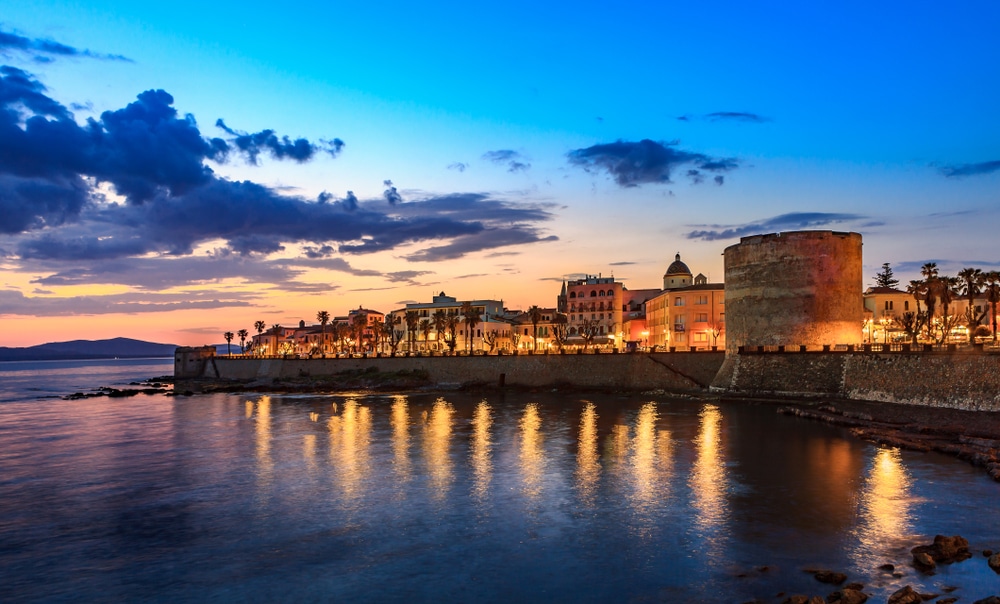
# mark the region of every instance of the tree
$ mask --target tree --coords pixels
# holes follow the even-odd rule
[[[274,345],[272,354],[277,356],[278,352],[278,339],[281,332],[282,328],[280,324],[274,324],[271,329],[273,336],[273,341]]]
[[[497,345],[498,339],[498,335],[497,331],[493,330],[489,330],[484,333],[483,337],[483,341],[489,348],[489,352],[492,353]]]
[[[541,309],[536,305],[532,305],[527,312],[528,317],[532,324],[533,330],[533,351],[537,351],[538,329],[538,323],[541,322],[543,315]]]
[[[259,320],[254,323],[254,327],[258,334],[258,347],[260,343],[260,338],[262,334],[266,327],[266,323],[262,320]]]
[[[942,276],[937,279],[937,291],[938,297],[942,310],[942,316],[940,324],[941,333],[939,343],[945,342],[950,335],[952,329],[957,325],[959,318],[950,314],[949,309],[955,298],[959,283],[958,279],[954,277]]]
[[[922,318],[923,312],[906,311],[893,319],[893,322],[904,331],[911,340],[911,343],[915,345],[917,342],[917,337],[920,331],[922,324]]]
[[[457,344],[457,327],[459,324],[460,320],[457,314],[453,312],[449,312],[446,318],[447,342],[450,351],[453,355]]]
[[[439,351],[441,348],[441,342],[445,339],[444,335],[444,331],[447,324],[447,315],[444,309],[437,309],[431,317],[436,335],[436,345]]]
[[[473,307],[471,303],[467,301],[462,304],[460,311],[467,329],[467,334],[468,350],[471,355],[472,352],[474,337],[474,329],[481,321],[481,314],[478,308]]]
[[[929,340],[937,338],[933,332],[933,326],[937,303],[940,287],[938,281],[938,271],[936,263],[930,262],[923,265],[921,269],[921,273],[924,277],[924,285],[923,289],[924,297],[924,301],[927,308],[927,316],[926,321]]]
[[[905,290],[912,295],[916,303],[917,312],[914,316],[915,323],[913,327],[912,343],[916,346],[918,337],[923,327],[928,321],[928,315],[921,307],[921,302],[926,299],[927,287],[925,282],[921,280],[911,280]]]
[[[991,316],[993,339],[994,346],[997,341],[997,306],[1000,301],[1000,272],[996,271],[991,271],[985,274],[985,279],[987,284],[985,288],[986,299],[991,308]]]
[[[568,327],[567,329],[568,320],[565,314],[558,313],[553,318],[553,339],[561,353],[568,339]]]
[[[227,352],[228,356],[231,356],[231,343],[234,337],[234,333],[230,331],[224,332],[224,337],[227,342]]]
[[[587,349],[599,331],[600,325],[596,320],[590,319],[584,319],[580,326],[580,334],[584,341],[584,348]]]
[[[403,335],[403,331],[395,328],[402,323],[399,315],[388,315],[382,326],[384,335],[389,345],[391,354],[395,354],[402,339]]]
[[[895,288],[899,283],[898,279],[894,278],[892,269],[889,263],[884,263],[880,272],[875,275],[875,279],[876,287]]]
[[[958,277],[961,287],[961,293],[969,302],[964,314],[968,333],[969,344],[974,344],[976,328],[980,324],[981,320],[986,316],[986,310],[976,313],[975,298],[982,292],[982,288],[986,281],[985,275],[981,269],[969,268],[965,268],[958,272]]]
[[[433,328],[433,322],[429,319],[425,318],[420,321],[419,325],[419,329],[423,336],[424,344],[423,348],[427,351],[428,345],[429,336]]]
[[[382,352],[381,343],[384,333],[383,324],[384,322],[382,318],[377,317],[373,317],[371,322],[372,334],[375,350],[380,353]]]
[[[408,351],[412,351],[416,337],[419,318],[418,312],[414,310],[405,311],[406,334],[408,343]]]
[[[338,352],[348,352],[346,349],[346,340],[351,336],[351,328],[347,323],[341,322],[335,323],[334,334],[338,341]]]
[[[237,335],[240,339],[241,350],[241,354],[245,354],[246,350],[245,344],[247,337],[248,339],[249,333],[247,329],[241,329],[237,331]]]
[[[327,349],[326,326],[330,320],[330,316],[328,311],[322,310],[324,311],[318,311],[316,317],[317,321],[321,324],[321,332],[323,344],[322,351],[325,355]]]
[[[359,312],[360,313],[355,314],[351,321],[351,326],[355,341],[355,351],[360,352],[362,347],[365,330],[367,326],[367,315]]]

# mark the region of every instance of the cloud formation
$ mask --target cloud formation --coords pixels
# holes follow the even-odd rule
[[[148,90],[123,109],[108,111],[82,125],[28,73],[12,67],[0,67],[0,233],[11,236],[3,254],[24,261],[102,261],[153,254],[188,256],[198,244],[221,239],[229,252],[245,256],[272,254],[292,243],[310,244],[312,254],[359,254],[391,249],[404,244],[472,236],[490,230],[480,245],[467,238],[458,247],[469,252],[497,247],[500,241],[529,242],[544,239],[532,224],[550,219],[552,214],[538,206],[504,201],[478,194],[441,196],[406,202],[388,179],[384,195],[391,208],[359,200],[350,190],[342,201],[325,192],[312,201],[249,181],[232,181],[219,177],[206,162],[222,163],[233,154],[244,155],[252,165],[264,151],[279,159],[306,161],[323,151],[335,156],[344,144],[314,144],[305,139],[290,140],[267,129],[251,136],[229,128],[220,120],[228,139],[203,137],[193,116],[177,114],[173,97],[163,90]],[[103,184],[126,200],[122,204],[105,198]]]
[[[36,38],[29,38],[12,32],[0,31],[0,53],[14,51],[30,55],[36,62],[50,62],[53,57],[88,58],[104,60],[133,62],[122,55],[103,54],[97,53],[84,49],[78,49],[52,40]]]
[[[508,172],[513,173],[525,171],[531,168],[531,164],[527,160],[521,153],[513,150],[497,150],[493,151],[489,151],[483,154],[482,158],[495,164],[506,166]]]
[[[724,121],[750,123],[763,123],[773,121],[769,118],[755,113],[747,112],[719,111],[706,114],[701,116],[683,115],[676,118],[679,121],[689,122],[695,119],[700,119],[712,122],[719,122]]]
[[[789,230],[807,229],[847,222],[854,222],[867,219],[864,215],[841,213],[802,212],[784,214],[769,218],[741,225],[698,225],[706,228],[691,231],[686,234],[686,238],[710,241],[735,238],[759,234],[765,234]]]
[[[658,184],[671,183],[671,172],[685,166],[693,166],[686,173],[695,185],[703,181],[702,171],[725,172],[738,167],[738,162],[731,158],[713,158],[705,154],[680,150],[677,142],[660,142],[644,139],[637,142],[621,141],[597,145],[572,151],[567,154],[570,164],[582,168],[589,173],[607,172],[620,187],[635,187],[645,184]]]
[[[467,163],[461,162],[453,162],[447,166],[447,169],[454,170],[459,172],[463,172],[469,167]]]
[[[1000,160],[996,160],[970,164],[961,164],[941,167],[940,170],[947,178],[958,178],[988,174],[995,172],[1000,171]]]

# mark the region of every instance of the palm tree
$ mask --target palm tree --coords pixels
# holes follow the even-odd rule
[[[448,346],[451,353],[454,353],[457,343],[457,327],[459,323],[459,319],[457,314],[453,312],[449,312],[446,317],[446,328],[448,335]]]
[[[987,283],[985,290],[987,302],[991,305],[991,316],[993,332],[993,343],[996,344],[997,340],[997,306],[1000,301],[1000,272],[996,271],[990,271],[985,274],[985,279]]]
[[[533,327],[533,351],[537,351],[538,323],[541,322],[543,316],[541,310],[537,305],[533,305],[529,309],[527,313]]]
[[[911,280],[906,289],[907,293],[911,294],[915,300],[917,311],[914,318],[912,337],[912,344],[915,346],[923,324],[928,321],[928,315],[921,309],[921,301],[926,300],[927,294],[927,286],[925,282],[921,280]]]
[[[355,334],[355,351],[360,351],[362,346],[365,329],[367,326],[367,315],[359,312],[353,317],[351,322],[354,334]]]
[[[472,306],[471,302],[466,301],[462,304],[460,311],[467,329],[467,334],[468,350],[470,354],[472,353],[474,328],[481,322],[481,313],[479,309]]]
[[[372,334],[375,349],[378,353],[382,352],[381,344],[384,331],[383,330],[383,319],[379,317],[373,317],[371,322]]]
[[[433,323],[436,335],[437,345],[438,350],[441,350],[441,343],[444,338],[442,333],[447,325],[447,314],[444,309],[438,309],[433,314],[431,318]]]
[[[404,319],[406,324],[406,333],[408,344],[408,351],[412,350],[414,346],[419,318],[418,312],[414,310],[405,311]]]
[[[281,332],[282,328],[280,324],[273,324],[271,330],[273,334],[274,349],[272,353],[275,357],[278,353],[278,343],[279,333]]]
[[[982,291],[982,287],[985,283],[985,275],[981,269],[969,268],[965,268],[958,272],[958,277],[962,285],[962,295],[969,301],[965,313],[966,322],[968,329],[969,344],[973,344],[975,340],[975,333],[976,329],[986,312],[977,315],[974,303],[975,299]]]
[[[938,294],[942,309],[941,336],[941,342],[945,342],[950,334],[952,328],[957,321],[957,318],[951,317],[949,313],[949,307],[954,300],[959,283],[958,279],[954,277],[942,276],[937,279],[938,285]]]
[[[227,355],[231,357],[231,343],[234,337],[234,333],[230,331],[224,332],[224,337],[227,342]]]
[[[430,332],[432,331],[433,327],[432,321],[426,318],[425,318],[420,321],[419,326],[420,332],[422,333],[424,341],[424,350],[427,350],[427,343],[429,339]]]
[[[262,334],[266,327],[266,323],[262,320],[259,320],[254,323],[254,327],[258,334],[258,347],[260,343],[260,338]]]
[[[316,316],[317,320],[321,325],[321,329],[323,344],[323,353],[325,354],[327,350],[326,326],[330,319],[329,312],[324,310],[322,311],[318,311]]]
[[[245,354],[245,344],[246,340],[249,335],[249,331],[245,329],[241,329],[237,331],[237,335],[240,339],[241,350],[241,354]]]

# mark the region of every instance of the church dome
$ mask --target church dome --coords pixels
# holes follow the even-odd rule
[[[692,274],[687,265],[681,261],[679,252],[675,257],[675,261],[669,266],[664,276],[681,275],[691,276]]]

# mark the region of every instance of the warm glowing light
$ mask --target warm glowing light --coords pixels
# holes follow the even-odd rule
[[[256,412],[255,435],[256,454],[258,474],[258,486],[263,489],[270,486],[273,475],[273,461],[270,454],[271,444],[271,398],[265,395],[260,397],[255,404]]]
[[[369,471],[368,459],[371,433],[371,416],[369,407],[360,406],[356,399],[348,399],[343,406],[343,413],[339,416],[333,416],[328,423],[331,461],[338,472],[339,483],[346,503],[355,503],[363,493]]]
[[[425,449],[431,486],[434,496],[439,499],[445,499],[453,479],[452,470],[452,460],[450,456],[450,439],[452,431],[452,420],[454,413],[452,405],[440,397],[433,405],[424,431]]]
[[[853,554],[860,560],[868,560],[874,555],[884,552],[886,548],[904,541],[911,536],[912,519],[911,514],[912,499],[910,493],[911,481],[908,473],[902,463],[899,449],[880,448],[873,459],[861,497],[861,521],[858,528],[858,550]]]
[[[595,404],[587,401],[581,413],[577,457],[576,481],[581,501],[588,506],[592,506],[596,497],[596,493],[601,471],[598,451],[597,416]]]
[[[520,422],[521,437],[520,460],[525,495],[530,499],[537,499],[541,492],[544,461],[544,454],[542,446],[541,420],[536,403],[530,403],[526,407]]]
[[[470,462],[474,473],[473,496],[480,502],[484,501],[488,493],[492,472],[490,430],[492,423],[491,410],[489,404],[484,400],[477,405],[472,422],[472,438],[470,456]]]
[[[689,482],[693,497],[693,506],[696,511],[695,523],[703,533],[705,542],[719,546],[716,535],[723,527],[726,515],[727,502],[725,498],[727,478],[720,442],[722,431],[721,427],[722,415],[718,406],[706,404],[700,414],[700,428],[698,437],[694,441],[696,448],[696,458],[692,468]]]
[[[398,395],[393,397],[393,401],[391,409],[392,445],[394,457],[393,468],[396,474],[399,484],[404,484],[411,479],[411,466],[409,454],[410,443],[408,402],[405,396]]]

